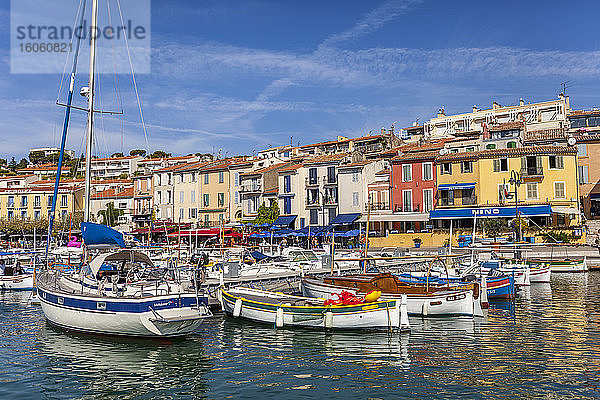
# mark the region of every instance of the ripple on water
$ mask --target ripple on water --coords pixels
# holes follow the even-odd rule
[[[46,325],[39,308],[27,306],[27,294],[0,294],[0,361],[3,365],[0,374],[0,398],[94,398],[105,399],[269,397],[308,398],[329,396],[355,398],[428,398],[600,397],[600,362],[596,352],[600,347],[600,274],[577,275],[566,274],[553,276],[551,284],[532,286],[521,291],[515,303],[494,303],[485,319],[454,318],[444,319],[411,318],[412,332],[407,334],[380,332],[324,332],[304,330],[277,330],[272,327],[216,316],[208,321],[197,334],[186,339],[162,340],[119,339],[67,333]]]

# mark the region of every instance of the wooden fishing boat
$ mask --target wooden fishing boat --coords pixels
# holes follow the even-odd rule
[[[479,297],[479,285],[475,283],[465,285],[455,284],[440,285],[430,284],[408,284],[402,281],[396,276],[389,273],[382,273],[378,274],[362,274],[342,276],[328,276],[322,279],[311,277],[302,278],[302,291],[305,296],[314,297],[332,298],[333,295],[338,295],[343,291],[348,291],[358,296],[377,290],[382,291],[382,298],[391,300],[398,299],[403,295],[407,295],[407,307],[409,315],[436,316],[474,316],[476,309],[475,303]]]
[[[530,263],[539,264],[544,264],[550,267],[551,272],[556,273],[566,272],[575,273],[586,272],[590,269],[588,269],[586,257],[567,257],[563,259],[558,260],[554,260],[534,259],[529,260]]]
[[[355,329],[400,328],[400,301],[391,300],[349,305],[325,305],[325,298],[310,298],[240,287],[229,289],[221,287],[221,304],[224,312],[234,317],[238,317],[264,323],[273,324],[277,327],[295,326],[324,329]]]
[[[490,299],[506,299],[510,300],[515,298],[515,280],[514,276],[508,275],[502,275],[500,276],[489,276],[486,278],[487,296]]]
[[[18,275],[0,275],[0,291],[4,291],[7,290],[11,291],[16,290],[32,290],[33,286],[33,274],[22,274]]]

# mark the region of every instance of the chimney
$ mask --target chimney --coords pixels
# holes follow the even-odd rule
[[[381,129],[381,135],[385,135],[386,131],[386,129],[387,128],[383,127]]]
[[[478,107],[475,105],[474,105],[472,109],[473,114],[474,113],[479,111]]]
[[[501,105],[495,101],[493,101],[492,106],[492,107],[494,110],[497,109],[501,108]]]
[[[520,106],[524,106],[524,99],[522,98],[519,99],[519,104]]]

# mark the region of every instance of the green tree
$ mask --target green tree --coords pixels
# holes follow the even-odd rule
[[[493,237],[495,242],[498,235],[506,230],[507,226],[506,221],[501,218],[488,218],[483,221],[483,226],[487,236]]]
[[[135,150],[131,150],[129,154],[131,156],[140,156],[144,157],[147,153],[146,150],[140,149],[133,149]]]
[[[267,223],[272,224],[279,216],[279,208],[277,202],[273,201],[269,207],[264,203],[258,208],[257,212],[257,216],[254,221],[254,224],[260,224]]]
[[[23,157],[17,165],[17,168],[20,169],[25,168],[29,165],[29,161],[26,159],[24,158]]]
[[[11,160],[8,165],[9,170],[13,172],[16,172],[17,164],[14,157],[12,157]]]
[[[113,154],[112,153],[111,158],[124,157],[124,154],[122,152],[118,152]]]
[[[119,216],[123,215],[123,210],[116,209],[113,202],[109,202],[107,205],[105,210],[101,210],[97,213],[103,218],[103,223],[111,227],[116,225],[118,220]]]
[[[150,155],[150,158],[166,158],[171,156],[171,153],[167,153],[163,151],[158,150],[156,151]]]

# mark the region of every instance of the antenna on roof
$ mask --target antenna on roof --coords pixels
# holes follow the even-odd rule
[[[569,81],[564,81],[566,82],[561,82],[562,91],[561,94],[562,96],[566,96],[566,88],[571,87],[568,84],[571,82]]]

